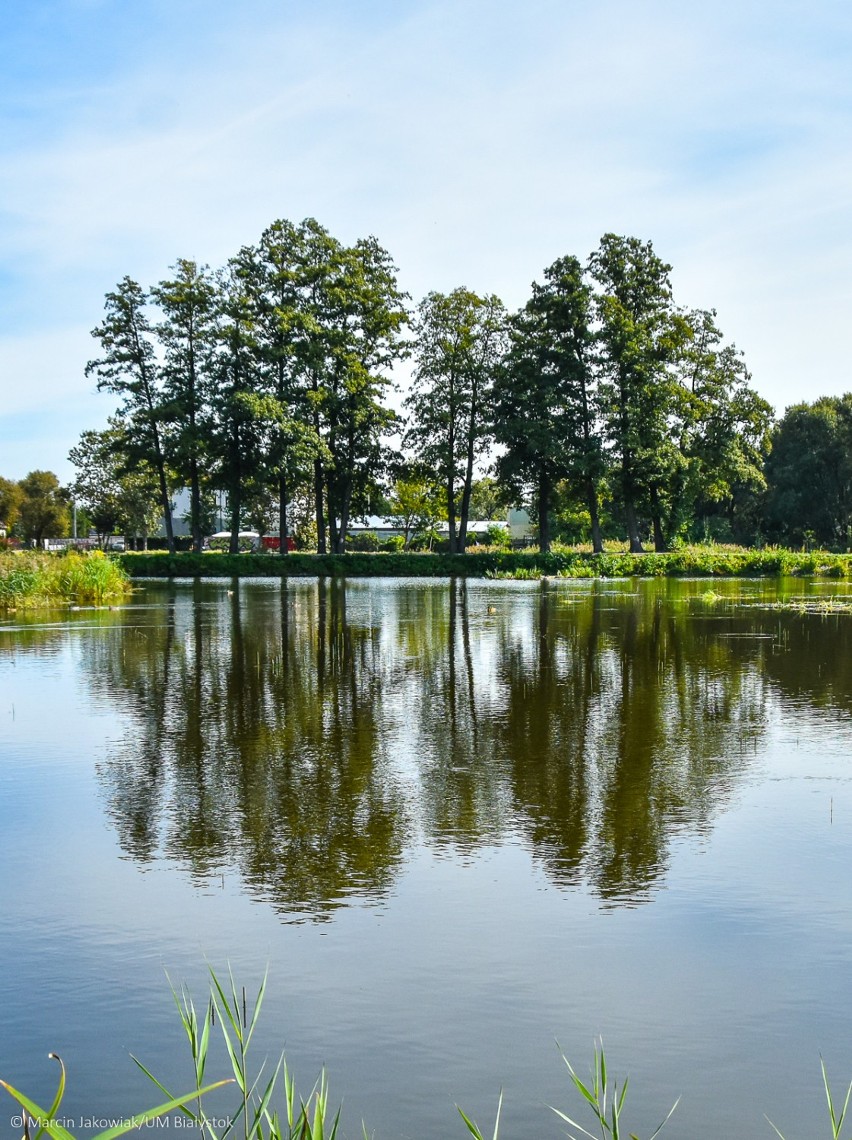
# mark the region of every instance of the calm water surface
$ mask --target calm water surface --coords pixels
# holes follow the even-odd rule
[[[377,1138],[464,1136],[455,1102],[489,1127],[502,1086],[506,1137],[562,1136],[552,1104],[578,1114],[556,1043],[584,1071],[600,1033],[612,1067],[631,1074],[628,1127],[646,1134],[681,1093],[667,1136],[771,1137],[764,1111],[792,1138],[822,1134],[821,1051],[838,1088],[852,1075],[852,613],[809,613],[772,607],[782,597],[845,597],[845,584],[754,582],[675,582],[243,582],[148,583],[127,608],[0,622],[0,1075],[48,1102],[54,1086],[47,1051],[61,1052],[69,1068],[68,1120],[140,1110],[158,1099],[129,1057],[132,1052],[171,1085],[191,1087],[190,1069],[164,972],[204,996],[206,960],[254,988],[268,963],[270,979],[258,1053],[286,1051],[306,1094],[324,1064],[349,1137],[359,1136],[362,1117]],[[0,1137],[14,1135],[12,1101],[0,1104]],[[209,1075],[227,1075],[219,1057]]]

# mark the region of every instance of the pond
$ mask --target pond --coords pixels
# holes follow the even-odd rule
[[[625,1123],[645,1136],[682,1094],[665,1136],[772,1137],[764,1112],[791,1138],[823,1133],[820,1052],[838,1093],[852,1075],[852,615],[846,584],[793,581],[601,581],[237,580],[146,583],[123,608],[0,622],[0,1076],[49,1104],[55,1080],[47,1052],[61,1053],[70,1075],[63,1115],[82,1137],[95,1131],[85,1121],[137,1111],[162,1099],[132,1062],[132,1053],[177,1092],[192,1088],[191,1064],[165,976],[205,998],[207,962],[255,991],[268,965],[270,980],[256,1048],[260,1057],[283,1048],[305,1095],[324,1064],[349,1137],[361,1136],[361,1119],[376,1138],[465,1136],[458,1103],[489,1132],[502,1087],[505,1136],[564,1136],[554,1105],[588,1124],[559,1052],[585,1074],[600,1035],[612,1070],[631,1074]],[[10,1100],[0,1103],[0,1136],[14,1135]],[[218,1054],[207,1076],[228,1075]]]

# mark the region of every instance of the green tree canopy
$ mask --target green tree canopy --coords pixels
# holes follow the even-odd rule
[[[598,484],[604,467],[597,411],[598,397],[593,369],[591,315],[592,288],[584,281],[582,265],[575,257],[562,257],[545,270],[545,284],[533,283],[531,299],[513,321],[510,347],[492,390],[493,435],[505,449],[496,462],[501,479],[521,495],[526,487],[533,487],[533,508],[539,522],[539,537],[542,550],[550,549],[549,521],[555,488],[560,481],[570,480],[589,511],[595,551],[602,549],[598,511]]]
[[[23,493],[18,482],[0,477],[0,525],[4,526],[8,532],[14,528],[18,518]]]
[[[69,504],[67,495],[62,489],[56,475],[51,471],[35,470],[19,482],[21,496],[17,529],[24,540],[40,544],[44,539],[67,536],[69,529]]]
[[[785,542],[798,544],[811,540],[848,549],[852,532],[852,392],[840,397],[822,397],[811,404],[803,403],[787,408],[773,435],[772,449],[767,462],[767,515],[772,532]]]
[[[507,343],[507,317],[501,301],[494,295],[482,297],[465,288],[456,288],[451,294],[431,293],[418,305],[413,351],[415,366],[411,389],[404,405],[412,415],[406,438],[418,458],[435,471],[444,491],[451,552],[464,552],[475,464],[487,451],[493,419],[490,410],[491,387],[505,354]]]
[[[113,292],[106,294],[106,316],[102,324],[92,330],[92,336],[100,341],[103,356],[86,364],[86,375],[96,375],[99,389],[111,392],[122,399],[118,412],[127,427],[131,457],[149,464],[156,473],[169,551],[174,552],[172,513],[163,434],[168,417],[160,381],[153,340],[154,331],[146,312],[147,295],[137,282],[125,276]]]
[[[655,254],[651,243],[607,233],[590,260],[590,272],[599,289],[595,299],[602,404],[607,442],[614,460],[613,483],[623,506],[631,551],[642,552],[638,523],[639,511],[644,509],[653,520],[656,548],[665,550],[660,493],[683,461],[677,443],[677,430],[685,394],[673,368],[681,347],[689,337],[689,328],[674,306],[670,278],[671,267]]]

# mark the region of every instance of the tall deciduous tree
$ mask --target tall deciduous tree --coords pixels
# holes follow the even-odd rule
[[[650,242],[606,233],[590,261],[591,275],[600,288],[595,300],[603,408],[608,441],[615,460],[614,480],[624,510],[630,548],[634,553],[643,551],[638,526],[639,509],[644,509],[653,521],[656,549],[665,549],[660,494],[682,457],[677,446],[678,420],[682,410],[683,390],[673,369],[680,347],[690,335],[685,320],[675,311],[669,275],[671,268],[656,255]]]
[[[435,471],[445,492],[451,552],[464,552],[475,462],[487,451],[492,420],[489,403],[490,388],[507,348],[507,317],[501,301],[494,295],[482,297],[464,288],[457,288],[451,294],[429,293],[418,308],[413,349],[415,364],[411,391],[405,403],[413,418],[406,436],[418,457]]]
[[[155,329],[164,352],[161,372],[165,405],[164,412],[169,421],[168,446],[169,465],[190,491],[190,528],[194,551],[201,552],[203,543],[202,522],[202,485],[206,456],[206,441],[209,429],[208,416],[212,367],[216,341],[217,297],[215,282],[208,268],[186,259],[178,259],[172,270],[173,278],[162,281],[151,290],[151,297],[159,305],[163,318]]]
[[[541,548],[546,551],[550,545],[549,517],[554,489],[559,482],[568,480],[589,511],[595,552],[602,549],[598,507],[598,486],[603,466],[592,355],[591,289],[583,279],[583,268],[576,257],[563,257],[546,269],[544,285],[533,283],[531,299],[513,321],[510,347],[493,391],[492,406],[495,439],[506,448],[497,461],[502,480],[519,490],[526,485],[533,485]]]
[[[787,408],[774,433],[771,452],[766,465],[768,487],[768,518],[774,533],[785,542],[801,543],[810,539],[848,549],[852,538],[852,393],[839,397],[823,397],[811,404],[803,403]]]
[[[119,528],[135,543],[147,549],[148,538],[158,528],[160,517],[156,475],[148,463],[128,458],[129,435],[124,425],[118,419],[110,419],[108,428],[102,431],[84,430],[77,445],[70,450],[69,458],[76,470],[75,478],[69,488],[76,502],[84,508],[103,545],[107,537]]]
[[[92,336],[100,341],[103,356],[86,364],[86,375],[96,375],[99,389],[114,393],[121,398],[119,413],[128,427],[130,456],[151,465],[156,473],[169,551],[174,553],[174,536],[163,433],[165,410],[152,338],[153,330],[145,311],[148,297],[137,282],[125,276],[114,291],[106,295],[106,316],[102,324],[92,331]]]
[[[63,537],[69,533],[69,504],[67,495],[63,491],[56,475],[50,471],[34,470],[19,482],[21,496],[17,528],[25,540],[40,544],[44,538]]]
[[[252,251],[243,249],[219,277],[220,308],[219,345],[213,369],[215,380],[213,388],[211,446],[216,465],[216,477],[227,490],[230,515],[230,553],[239,553],[239,537],[245,490],[257,476],[259,466],[261,429],[259,423],[257,401],[262,394],[256,342],[252,286]]]
[[[323,353],[312,353],[311,333],[321,331],[311,304],[317,300],[310,253],[311,239],[327,253],[337,246],[311,219],[297,226],[286,220],[278,220],[265,230],[254,254],[253,264],[256,319],[255,341],[266,399],[257,409],[263,411],[266,427],[264,477],[276,494],[281,556],[287,554],[289,525],[287,503],[317,471],[323,472],[323,457],[329,458],[320,443],[319,405],[307,393],[319,391]]]
[[[22,497],[22,493],[19,483],[0,476],[0,524],[6,528],[7,532],[12,530],[17,521]]]
[[[766,488],[763,469],[768,449],[774,409],[750,387],[751,378],[742,355],[734,345],[724,343],[713,311],[698,310],[685,315],[690,336],[682,348],[679,371],[686,395],[680,429],[680,448],[684,461],[666,490],[668,538],[690,523],[694,531],[715,514],[733,511],[737,494],[757,494]]]
[[[330,275],[326,279],[323,301],[322,326],[325,349],[322,400],[322,441],[330,456],[326,468],[326,494],[332,549],[342,554],[350,517],[366,510],[386,461],[384,439],[397,418],[385,401],[391,383],[390,370],[401,351],[400,333],[408,318],[404,296],[397,286],[396,271],[389,254],[372,236],[338,252]]]

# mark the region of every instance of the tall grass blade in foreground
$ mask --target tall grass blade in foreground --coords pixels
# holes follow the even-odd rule
[[[483,1135],[477,1124],[470,1119],[458,1105],[455,1105],[468,1130],[476,1140],[485,1140]],[[503,1099],[503,1090],[501,1089],[498,1101],[498,1105],[492,1137],[492,1140],[498,1140],[499,1125]]]
[[[193,1112],[189,1106],[190,1096],[182,1110],[203,1140],[222,1140],[239,1135],[244,1140],[336,1140],[339,1127],[340,1108],[332,1115],[327,1077],[323,1070],[306,1099],[298,1095],[283,1053],[270,1073],[266,1058],[254,1072],[250,1062],[250,1048],[261,1010],[267,982],[266,974],[250,1009],[246,988],[238,988],[229,966],[227,978],[222,978],[210,967],[210,996],[203,1012],[199,1013],[187,988],[172,989],[173,998],[190,1047],[197,1086],[201,1088],[208,1057],[211,1027],[218,1020],[240,1099],[223,1127],[211,1120],[198,1098]],[[144,1073],[168,1096],[168,1089],[138,1059],[134,1059]],[[282,1085],[283,1111],[275,1107],[275,1095]]]
[[[825,1066],[824,1060],[820,1058],[822,1077],[828,1108],[831,1127],[831,1140],[842,1140],[841,1134],[852,1094],[852,1081],[847,1089],[842,1110],[837,1114]],[[781,1140],[785,1140],[784,1136],[773,1122],[767,1117],[769,1123]]]
[[[610,1082],[607,1070],[605,1053],[602,1040],[595,1045],[591,1080],[587,1083],[580,1078],[566,1057],[562,1055],[573,1085],[587,1103],[597,1121],[600,1140],[621,1140],[622,1134],[621,1118],[628,1087],[628,1078],[625,1078],[620,1090],[616,1081]],[[598,1137],[559,1109],[553,1110],[564,1122],[590,1140],[598,1140]],[[648,1139],[653,1140],[661,1131],[677,1107],[679,1096],[665,1117]],[[575,1134],[569,1133],[571,1140],[580,1140]],[[629,1140],[639,1140],[631,1131]]]
[[[65,1092],[66,1076],[64,1064],[58,1055],[51,1053],[50,1057],[60,1064],[61,1074],[58,1089],[50,1109],[46,1111],[35,1102],[2,1079],[0,1083],[23,1109],[24,1137],[30,1137],[29,1123],[39,1128],[32,1140],[37,1140],[46,1135],[55,1140],[75,1140],[73,1134],[56,1118]],[[147,1111],[124,1118],[95,1136],[90,1140],[112,1140],[140,1128],[212,1090],[230,1082],[223,1080],[180,1096],[170,1098],[167,1102]]]

